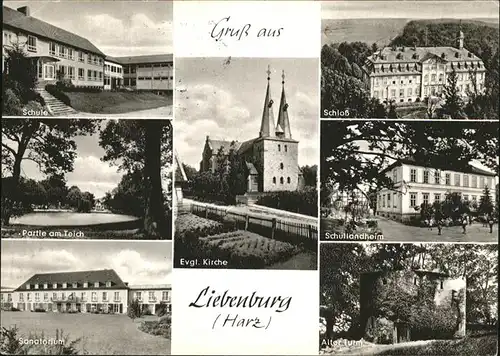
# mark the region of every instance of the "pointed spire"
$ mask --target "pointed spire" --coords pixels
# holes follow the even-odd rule
[[[262,116],[261,126],[259,134],[259,137],[267,137],[274,136],[274,129],[275,129],[273,109],[272,110],[273,100],[271,99],[270,84],[270,76],[271,72],[270,67],[268,64],[267,77],[267,87]]]
[[[278,120],[276,130],[278,133],[278,126],[282,132],[278,135],[281,137],[288,138],[292,138],[289,120],[288,113],[288,103],[286,102],[285,87],[284,89],[285,79],[285,74],[283,69],[282,74],[282,90],[279,111]]]

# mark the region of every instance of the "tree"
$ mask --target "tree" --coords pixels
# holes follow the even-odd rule
[[[150,237],[159,238],[170,235],[171,223],[171,207],[165,203],[166,195],[162,185],[162,180],[171,179],[169,172],[162,176],[162,172],[167,172],[172,162],[172,128],[169,120],[128,120],[110,121],[100,135],[100,145],[106,150],[103,160],[118,166],[120,170],[123,170],[131,174],[135,172],[141,172],[143,181],[143,189],[144,211],[142,215],[144,232]]]
[[[188,181],[192,180],[195,175],[196,173],[197,175],[197,170],[193,167],[189,165],[182,163],[183,168],[188,180]]]
[[[302,173],[305,185],[308,186],[316,187],[317,183],[317,165],[309,166],[307,165],[300,168]]]
[[[46,203],[55,207],[59,207],[66,202],[66,198],[68,194],[68,188],[63,174],[57,174],[56,175],[52,175],[45,179],[40,182],[40,183],[44,188],[47,193],[47,199]]]
[[[458,78],[456,71],[454,69],[447,75],[447,85],[444,86],[444,90],[445,102],[442,107],[442,110],[449,115],[454,119],[466,118],[463,108],[464,108],[464,103],[461,97],[460,91],[457,84]]]
[[[442,167],[444,157],[457,171],[468,169],[470,160],[478,160],[495,172],[498,168],[498,143],[499,127],[493,122],[458,122],[451,126],[445,122],[416,122],[410,121],[402,122],[376,121],[356,122],[339,120],[322,122],[320,143],[321,163],[320,179],[323,192],[325,184],[331,184],[340,191],[349,191],[358,190],[364,194],[363,185],[376,189],[386,188],[393,189],[393,181],[382,171],[396,159],[410,159],[414,162],[432,167]],[[405,193],[408,186],[404,184],[397,190]]]
[[[480,200],[478,208],[478,213],[482,215],[491,215],[493,212],[494,208],[489,187],[485,186],[481,197]]]
[[[26,104],[30,101],[36,99],[36,91],[37,77],[36,68],[33,64],[33,59],[28,56],[25,51],[23,46],[18,43],[14,43],[12,46],[4,47],[6,53],[5,58],[5,71],[3,74],[4,81],[2,90],[11,89],[20,100],[22,104]]]
[[[8,163],[3,168],[4,172],[12,177],[11,191],[2,197],[2,223],[8,226],[19,189],[22,162],[28,160],[35,162],[42,173],[49,175],[62,174],[73,170],[73,163],[76,156],[76,144],[73,137],[90,133],[95,130],[97,120],[79,119],[31,119],[13,119],[5,120],[2,124],[2,157],[6,156],[7,158],[2,158],[2,163]]]

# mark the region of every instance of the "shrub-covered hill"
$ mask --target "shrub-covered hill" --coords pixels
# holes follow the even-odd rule
[[[401,34],[396,37],[392,40],[391,45],[402,46],[455,46],[457,42],[458,33],[461,29],[465,35],[464,47],[478,56],[483,59],[486,67],[489,68],[492,57],[498,49],[499,43],[499,39],[498,24],[475,21],[443,20],[413,20],[406,24]]]

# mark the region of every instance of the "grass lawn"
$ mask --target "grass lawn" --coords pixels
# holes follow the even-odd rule
[[[68,92],[64,93],[71,99],[71,106],[76,110],[81,112],[105,114],[116,114],[142,110],[152,109],[172,105],[173,101],[173,95],[160,96],[152,93],[142,92],[112,92],[104,91],[99,93],[75,92]]]
[[[497,354],[497,339],[496,335],[489,335],[491,336],[472,337],[468,337],[458,340],[440,340],[421,346],[399,348],[378,353],[378,355],[393,356],[425,356],[429,355],[436,356],[480,356],[492,356]]]
[[[139,354],[160,355],[170,355],[170,341],[160,336],[154,336],[138,330],[139,319],[133,321],[125,315],[74,314],[21,312],[1,312],[1,326],[8,328],[15,325],[19,328],[19,336],[26,338],[30,333],[43,334],[46,339],[55,337],[56,329],[62,329],[65,335],[69,335],[69,341],[82,338],[76,347],[81,355],[85,353],[103,355],[135,355]]]

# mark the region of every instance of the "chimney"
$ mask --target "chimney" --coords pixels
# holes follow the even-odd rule
[[[30,10],[29,6],[25,6],[17,8],[17,11],[22,13],[26,16],[30,16]]]

